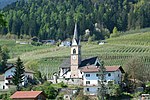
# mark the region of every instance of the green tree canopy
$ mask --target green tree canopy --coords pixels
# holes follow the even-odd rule
[[[119,35],[119,33],[117,27],[114,27],[113,32],[110,36],[111,37],[118,37]]]
[[[4,16],[8,23],[8,27],[6,28],[2,28],[0,31],[2,34],[6,34],[10,32],[20,37],[21,33],[23,36],[24,34],[32,36],[37,36],[42,39],[50,39],[48,38],[59,40],[59,39],[63,40],[67,38],[71,38],[73,34],[74,24],[76,21],[78,24],[78,32],[83,38],[85,30],[88,29],[91,31],[91,37],[94,33],[97,40],[101,39],[101,40],[106,38],[104,37],[109,37],[110,34],[105,34],[108,32],[113,33],[114,26],[115,27],[117,27],[118,31],[124,31],[132,29],[143,28],[150,27],[150,8],[148,0],[93,0],[40,0],[27,0],[25,3],[23,0],[19,0],[19,1],[8,6],[3,9],[2,12]],[[95,23],[99,23],[98,31],[96,28]],[[102,32],[102,28],[108,30],[107,32],[103,31]],[[2,19],[2,14],[0,18]]]
[[[4,72],[7,62],[7,61],[9,58],[9,51],[6,45],[5,45],[1,47],[0,45],[0,72]]]
[[[3,14],[0,14],[0,28],[4,26],[6,26],[6,22],[3,17]]]
[[[12,81],[14,84],[15,85],[17,86],[17,90],[20,90],[20,87],[22,83],[24,80],[24,75],[25,71],[23,63],[19,57],[18,58],[15,64],[16,66],[15,67],[15,71],[13,76]]]

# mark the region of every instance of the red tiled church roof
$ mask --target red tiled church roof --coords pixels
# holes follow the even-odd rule
[[[18,91],[16,92],[10,97],[11,99],[16,98],[23,98],[21,99],[26,98],[35,98],[43,92],[41,91]]]

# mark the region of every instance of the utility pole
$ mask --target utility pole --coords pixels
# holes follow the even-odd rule
[[[105,82],[104,84],[105,78],[105,76],[106,70],[104,66],[104,62],[102,61],[99,63],[102,65],[99,66],[98,79],[98,85],[99,87],[97,95],[98,99],[99,100],[105,100],[106,91]]]

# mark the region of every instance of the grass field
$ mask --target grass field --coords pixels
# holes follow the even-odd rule
[[[121,65],[124,67],[127,62],[128,61],[134,57],[138,57],[141,58],[141,61],[144,62],[145,67],[150,67],[150,32],[146,32],[140,33],[142,32],[138,33],[131,34],[125,35],[123,35],[119,37],[106,40],[108,42],[103,45],[99,45],[95,42],[91,43],[81,43],[82,47],[82,58],[86,58],[94,56],[97,56],[105,62],[105,65]],[[70,48],[68,47],[60,47],[49,45],[35,46],[29,45],[25,45],[15,44],[15,41],[13,40],[0,40],[0,45],[2,45],[4,44],[8,46],[9,47],[11,59],[9,59],[9,62],[14,62],[19,55],[24,62],[26,66],[33,70],[37,69],[41,71],[44,74],[50,76],[53,72],[58,71],[59,64],[60,65],[63,61],[64,59],[69,57],[70,55]]]

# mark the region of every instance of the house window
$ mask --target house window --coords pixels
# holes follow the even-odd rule
[[[68,98],[68,96],[65,97]]]
[[[86,84],[90,84],[90,81],[86,81]]]
[[[119,73],[118,76],[119,78]]]
[[[73,50],[73,54],[76,54],[76,50],[74,48]]]
[[[8,82],[9,83],[11,83],[9,79]]]
[[[86,74],[86,77],[90,77],[90,74]]]
[[[5,86],[3,84],[3,89],[5,89]]]
[[[99,75],[101,74],[96,74],[97,77],[101,76]]]
[[[108,73],[108,76],[111,76],[111,73]]]
[[[86,88],[87,91],[89,91],[89,88]]]
[[[72,79],[72,82],[74,82],[74,79]]]

